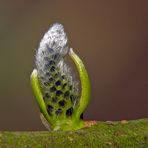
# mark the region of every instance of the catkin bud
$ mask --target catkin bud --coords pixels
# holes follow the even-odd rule
[[[73,112],[75,108],[78,104],[79,102],[79,98],[77,86],[77,82],[73,80],[73,77],[70,69],[67,65],[64,58],[67,54],[69,50],[67,43],[68,40],[66,34],[62,25],[58,23],[54,23],[44,35],[39,45],[38,49],[36,53],[36,64],[38,75],[39,82],[41,87],[41,90],[43,94],[43,98],[45,102],[47,110],[49,115],[58,118],[60,118],[60,116],[68,117],[72,116]]]

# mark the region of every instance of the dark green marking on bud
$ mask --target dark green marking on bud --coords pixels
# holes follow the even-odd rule
[[[57,86],[57,87],[61,85],[61,81],[59,80],[55,82],[55,86]]]
[[[56,87],[54,86],[53,85],[50,89],[50,92],[55,92],[56,91]]]
[[[44,117],[50,125],[53,130],[75,130],[84,127],[84,123],[81,119],[81,116],[88,104],[89,100],[90,88],[89,79],[87,73],[83,64],[79,57],[70,49],[69,51],[67,44],[67,37],[61,24],[55,24],[50,27],[48,32],[44,36],[40,44],[36,54],[36,65],[37,69],[32,72],[31,78],[31,82],[34,93],[41,112]],[[79,73],[81,84],[81,94],[79,93],[78,88],[77,82],[73,78],[72,73],[65,60],[65,57],[69,55],[75,64]]]
[[[56,96],[60,96],[64,93],[60,90],[57,90],[56,92]]]
[[[66,116],[70,117],[71,115],[72,117],[73,112],[73,108],[72,107],[66,110]]]
[[[59,99],[55,96],[56,97],[52,97],[52,102],[56,103],[58,100]]]
[[[55,113],[57,114],[55,115],[59,115],[62,114],[62,109],[60,108],[58,109],[57,109]]]
[[[49,93],[45,93],[45,97],[44,95],[45,98],[50,98],[50,97]]]
[[[64,94],[64,98],[68,99],[70,94],[69,90],[68,92],[67,90]]]
[[[64,107],[66,103],[66,101],[65,100],[61,100],[60,102],[59,100],[59,106]]]
[[[55,72],[55,67],[53,65],[50,69],[50,72]]]
[[[49,115],[50,113],[51,115],[51,113],[53,110],[53,106],[49,105],[47,107]]]
[[[51,76],[49,79],[50,84],[51,83],[55,81],[54,80]]]
[[[67,85],[67,83],[64,83],[63,86],[63,90]]]

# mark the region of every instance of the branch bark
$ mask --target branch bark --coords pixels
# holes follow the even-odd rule
[[[106,122],[101,122],[97,121],[96,124],[86,128],[80,129],[82,130],[64,132],[62,131],[55,131],[51,132],[45,131],[27,132],[29,131],[23,132],[8,132],[4,131],[0,132],[0,147],[24,148],[47,148],[99,148],[97,147],[104,148],[148,148],[148,119],[138,119],[140,120],[126,121],[122,121],[114,122],[110,121]]]

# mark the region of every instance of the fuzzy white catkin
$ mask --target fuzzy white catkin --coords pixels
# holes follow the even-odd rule
[[[46,63],[45,56],[49,58],[51,58],[51,56],[57,53],[58,53],[60,57],[59,56],[58,60],[61,60],[62,57],[67,54],[68,50],[67,41],[68,40],[65,31],[64,33],[64,29],[62,25],[58,23],[56,23],[52,25],[49,29],[44,35],[39,45],[36,55],[36,65],[38,70],[43,70],[43,67]],[[56,62],[58,62],[57,60]]]
[[[36,65],[38,73],[39,78],[43,77],[40,80],[42,85],[45,81],[47,81],[49,77],[47,77],[47,72],[49,72],[49,68],[48,70],[45,65],[51,60],[54,61],[56,68],[57,66],[60,74],[60,75],[64,75],[63,74],[67,77],[67,80],[74,86],[72,90],[76,92],[78,86],[76,80],[75,82],[72,78],[71,70],[70,69],[65,62],[64,58],[68,52],[69,49],[67,44],[68,40],[66,34],[62,25],[58,23],[54,23],[44,35],[39,45],[38,49],[36,53]],[[45,86],[45,91],[48,91],[48,87],[46,88]]]

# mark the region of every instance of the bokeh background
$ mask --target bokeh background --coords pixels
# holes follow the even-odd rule
[[[85,113],[85,119],[93,119],[105,121],[110,120],[135,119],[148,117],[148,1],[129,0],[118,0],[114,1],[98,0],[93,0],[89,1],[83,0],[75,0],[71,1],[67,0],[12,0],[0,0],[0,130],[46,130],[39,119],[39,109],[33,96],[30,84],[30,75],[34,67],[34,60],[35,50],[38,46],[40,40],[44,33],[52,23],[59,22],[64,25],[69,37],[70,46],[74,48],[75,52],[82,58],[86,66],[90,76],[92,88],[91,102]]]

